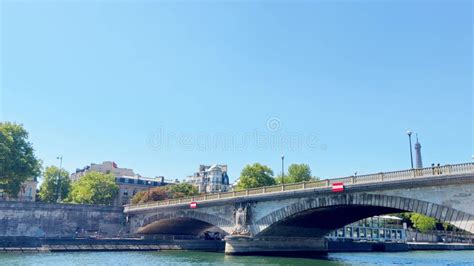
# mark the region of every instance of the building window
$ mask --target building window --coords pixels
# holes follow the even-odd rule
[[[352,234],[352,227],[346,227],[346,237],[352,238],[350,237],[354,236]]]
[[[338,229],[337,232],[337,236],[340,237],[344,237],[344,230],[342,229]]]
[[[377,238],[375,239],[379,238],[379,230],[377,229],[373,229],[373,238]]]
[[[125,183],[125,178],[121,177],[123,178],[120,178],[120,182]]]
[[[144,183],[144,181],[142,180],[137,180],[137,184],[143,185]]]
[[[134,184],[134,179],[128,179],[128,183],[133,184]]]
[[[380,238],[384,238],[385,236],[385,230],[381,229],[379,229],[379,236]]]
[[[353,231],[353,237],[355,238],[359,238],[360,236],[359,232],[359,228],[354,228]]]

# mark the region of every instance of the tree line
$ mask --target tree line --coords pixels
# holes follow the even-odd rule
[[[94,172],[87,173],[75,182],[71,182],[68,172],[55,166],[49,166],[42,171],[42,161],[35,157],[32,143],[28,141],[28,132],[20,125],[8,122],[0,122],[0,192],[6,194],[12,198],[16,198],[20,191],[22,184],[29,179],[36,179],[41,175],[43,180],[38,193],[39,200],[45,202],[56,202],[60,198],[61,202],[85,204],[98,204],[111,205],[119,190],[113,175]],[[243,167],[235,189],[246,189],[285,183],[293,183],[320,179],[312,175],[310,167],[306,164],[291,164],[286,173],[275,176],[273,171],[270,167],[257,163]],[[197,195],[198,191],[196,187],[186,183],[152,188],[146,191],[138,192],[132,199],[133,204],[153,201]],[[442,224],[432,218],[413,213],[398,214],[409,226],[425,231],[442,228],[446,230],[453,230],[449,224]]]
[[[309,165],[305,164],[291,164],[288,168],[288,173],[278,175],[274,177],[273,170],[269,167],[265,165],[258,163],[253,164],[245,166],[240,175],[239,180],[236,186],[239,189],[244,189],[255,188],[264,186],[268,186],[285,183],[292,183],[316,180],[319,180],[319,178],[312,175]]]
[[[259,163],[248,165],[241,171],[240,177],[235,189],[239,190],[279,184],[283,183],[293,183],[314,180],[318,180],[318,178],[311,175],[311,170],[309,166],[305,164],[293,164],[289,166],[288,173],[283,176],[279,175],[275,177],[271,168]],[[132,202],[134,204],[138,204],[169,199],[198,195],[198,189],[193,185],[186,183],[182,183],[178,184],[151,188],[146,191],[142,191],[138,193],[133,197]]]
[[[87,173],[75,182],[71,182],[69,172],[54,166],[48,166],[42,171],[42,161],[35,157],[32,143],[28,141],[28,133],[21,125],[3,121],[0,125],[0,191],[15,199],[20,191],[22,185],[28,178],[35,179],[41,176],[43,180],[38,193],[38,200],[45,202],[57,202],[60,198],[61,202],[89,204],[111,204],[118,192],[119,188],[115,181],[115,177],[111,174],[104,174],[96,172]],[[293,164],[289,166],[288,171],[285,175],[273,176],[273,171],[267,166],[257,163],[243,167],[236,189],[243,189],[287,183],[317,180],[317,177],[312,177],[310,167],[305,164]],[[179,184],[167,186],[152,188],[144,192],[140,192],[134,195],[133,202],[138,203],[195,195],[199,192],[190,184]]]

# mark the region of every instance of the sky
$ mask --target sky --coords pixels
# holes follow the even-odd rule
[[[281,172],[281,155],[285,156],[285,167],[292,163],[306,163],[311,167],[313,175],[326,178],[390,171],[411,168],[407,130],[418,134],[425,166],[435,163],[447,164],[471,162],[473,153],[473,113],[472,2],[468,1],[153,1],[18,1],[0,0],[0,120],[23,124],[43,166],[58,165],[57,156],[63,155],[63,167],[69,171],[103,161],[115,161],[119,167],[131,168],[143,176],[164,176],[168,179],[182,179],[196,171],[200,164],[227,164],[231,181],[236,179],[245,165],[257,162],[270,166],[276,175]]]

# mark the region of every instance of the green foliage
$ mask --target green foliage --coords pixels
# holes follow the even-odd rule
[[[425,232],[431,230],[436,230],[455,231],[456,229],[454,226],[445,222],[441,222],[433,218],[425,216],[420,214],[408,212],[403,212],[405,213],[389,214],[402,218],[402,222],[406,223],[408,228],[415,228],[422,232]]]
[[[34,151],[30,142],[28,142],[28,134],[22,125],[6,122],[0,124],[0,191],[4,191],[11,197],[16,198],[23,182],[30,178],[35,178],[39,176],[41,167],[40,162],[34,155]]]
[[[39,198],[44,202],[56,202],[58,197],[58,184],[59,168],[55,166],[48,166],[43,173],[43,181],[40,188],[39,194]],[[66,199],[69,194],[71,185],[69,177],[69,173],[62,168],[60,176],[60,181],[61,199]]]
[[[423,233],[436,228],[436,219],[429,217],[416,213],[412,213],[410,217],[410,219],[413,224],[413,226]]]
[[[188,183],[179,183],[181,184],[170,185],[166,187],[169,187],[169,190],[171,198],[175,198],[182,197],[198,195],[199,193],[197,187],[194,186]]]
[[[299,182],[315,180],[319,180],[320,179],[316,177],[312,177],[311,172],[309,165],[305,164],[291,164],[288,168],[288,174],[287,174],[282,178],[281,174],[276,177],[276,181],[279,185],[280,184],[284,183],[282,181],[285,183],[295,183]]]
[[[164,187],[155,187],[149,189],[145,191],[141,191],[135,194],[135,195],[132,199],[132,203],[135,204],[147,203],[148,202],[164,200],[169,198],[168,190]]]
[[[190,184],[186,183],[179,183],[181,184],[169,185],[162,187],[157,187],[151,188],[146,191],[142,191],[138,193],[133,197],[132,202],[134,204],[139,204],[148,202],[157,201],[168,199],[185,197],[190,196],[198,195],[198,189],[194,186]]]
[[[111,205],[114,199],[117,195],[119,188],[115,181],[115,177],[111,174],[104,174],[96,172],[89,172],[83,176],[76,182],[72,184],[70,195],[68,200],[71,202],[85,204],[94,204]]]
[[[405,212],[401,213],[390,214],[388,215],[393,216],[398,217],[402,219],[401,223],[406,223],[407,225],[407,227],[413,228],[413,224],[410,218],[413,213]]]
[[[274,185],[276,183],[273,177],[273,171],[267,166],[257,163],[245,166],[241,173],[239,183],[237,184],[237,188],[242,189],[254,188],[258,187]]]
[[[147,192],[145,191],[141,191],[137,193],[133,196],[131,203],[132,201],[132,204],[136,204],[143,203],[145,202],[144,196],[145,197]]]
[[[454,231],[457,229],[452,225],[448,223],[444,222],[441,224],[443,228],[443,230],[448,231]]]

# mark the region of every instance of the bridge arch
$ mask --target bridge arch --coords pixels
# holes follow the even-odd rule
[[[255,221],[251,227],[251,231],[254,236],[266,236],[290,234],[297,232],[302,232],[305,234],[315,234],[315,236],[323,236],[328,232],[364,218],[372,216],[403,211],[414,212],[435,218],[442,222],[446,222],[456,227],[469,232],[474,233],[474,216],[450,207],[420,200],[401,197],[366,193],[350,194],[345,193],[327,196],[308,198],[302,199],[294,203],[276,210],[266,215]],[[306,227],[307,230],[301,230],[301,227]]]
[[[136,227],[137,229],[137,233],[144,234],[172,234],[195,235],[214,227],[225,233],[229,234],[233,225],[233,223],[221,217],[196,210],[189,211],[173,211],[154,213],[145,216]]]

